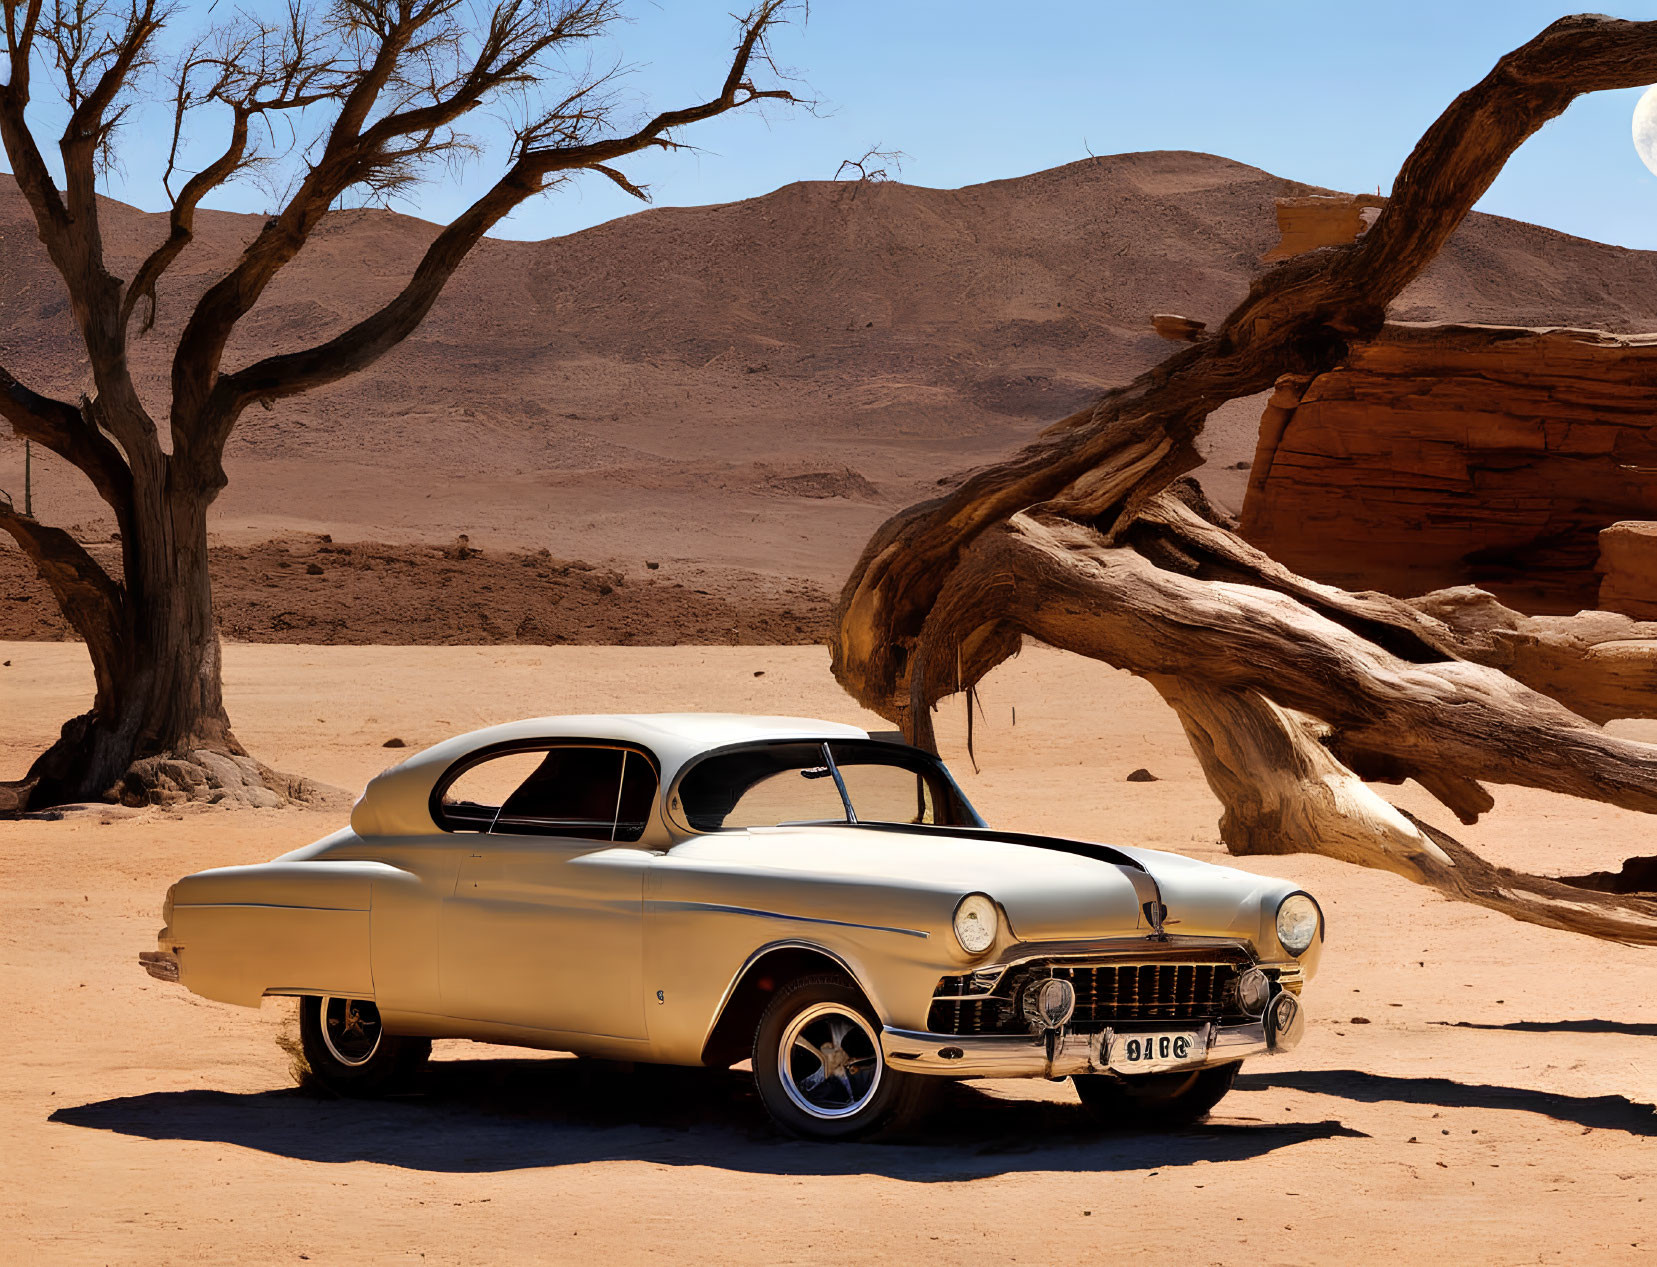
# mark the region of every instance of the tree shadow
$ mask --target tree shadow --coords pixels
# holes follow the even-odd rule
[[[1235,1085],[1238,1090],[1296,1090],[1367,1103],[1390,1101],[1450,1108],[1476,1108],[1526,1112],[1591,1128],[1619,1130],[1635,1136],[1657,1136],[1657,1109],[1616,1095],[1581,1097],[1522,1088],[1457,1082],[1451,1079],[1389,1076],[1348,1069],[1277,1072],[1239,1076]]]
[[[1521,1032],[1552,1032],[1618,1034],[1646,1037],[1657,1037],[1657,1023],[1622,1022],[1600,1019],[1576,1019],[1551,1021],[1519,1021],[1496,1024],[1468,1022],[1433,1022],[1444,1027]]]
[[[823,1145],[790,1140],[772,1129],[746,1074],[698,1069],[611,1068],[581,1060],[434,1061],[416,1095],[375,1102],[328,1099],[296,1089],[237,1094],[202,1090],[151,1093],[94,1102],[53,1112],[52,1122],[158,1140],[226,1143],[301,1160],[328,1162],[367,1161],[432,1172],[475,1173],[636,1159],[665,1165],[711,1165],[744,1172],[801,1176],[873,1174],[919,1182],[960,1181],[1026,1171],[1116,1171],[1242,1160],[1318,1139],[1365,1136],[1334,1121],[1280,1124],[1217,1120],[1178,1132],[1150,1135],[1101,1132],[1078,1103],[1003,1098],[968,1084],[942,1084],[925,1120],[909,1134],[881,1142]]]

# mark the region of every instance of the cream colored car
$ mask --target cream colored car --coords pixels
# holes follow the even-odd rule
[[[1290,1049],[1303,1032],[1300,992],[1317,967],[1325,930],[1318,904],[1290,883],[1166,854],[987,828],[939,761],[919,749],[848,726],[806,719],[690,714],[542,718],[497,726],[442,743],[375,777],[355,806],[348,828],[268,863],[209,870],[181,879],[167,894],[158,950],[141,956],[149,971],[208,998],[253,1006],[267,995],[300,996],[303,1045],[315,1074],[342,1093],[377,1094],[405,1081],[439,1037],[522,1044],[620,1060],[728,1067],[750,1059],[761,1099],[781,1127],[817,1139],[857,1136],[894,1122],[940,1077],[1072,1077],[1082,1099],[1109,1123],[1174,1124],[1203,1115],[1226,1093],[1241,1061]]]

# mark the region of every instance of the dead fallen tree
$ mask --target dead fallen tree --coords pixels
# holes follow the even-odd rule
[[[1300,254],[1265,273],[1211,337],[1191,322],[1190,345],[1005,461],[967,474],[948,495],[901,511],[874,534],[841,594],[832,646],[835,675],[856,698],[929,744],[931,709],[942,696],[968,688],[1032,637],[1145,675],[1178,710],[1224,810],[1222,833],[1235,853],[1307,850],[1382,868],[1529,921],[1629,942],[1657,943],[1657,899],[1497,871],[1440,831],[1408,818],[1370,791],[1362,780],[1415,778],[1468,823],[1494,804],[1485,783],[1531,785],[1657,814],[1657,748],[1606,734],[1598,722],[1657,710],[1657,628],[1602,613],[1571,619],[1522,618],[1474,590],[1444,591],[1413,602],[1321,586],[1292,573],[1166,493],[1198,460],[1194,440],[1218,404],[1270,388],[1281,376],[1321,374],[1382,328],[1386,306],[1435,255],[1517,146],[1582,92],[1657,81],[1657,24],[1577,16],[1552,24],[1455,101],[1416,146],[1372,228],[1357,241]]]
[[[1111,546],[1096,529],[1041,514],[1019,515],[975,541],[946,582],[920,645],[912,685],[924,699],[933,665],[951,688],[956,663],[968,674],[1025,636],[1126,669],[1150,680],[1178,714],[1223,810],[1221,836],[1235,853],[1311,852],[1384,869],[1528,921],[1626,941],[1657,944],[1657,900],[1588,891],[1565,882],[1497,870],[1446,834],[1401,813],[1362,781],[1414,779],[1469,823],[1493,806],[1486,782],[1553,790],[1657,814],[1657,747],[1608,735],[1600,726],[1481,659],[1502,657],[1501,644],[1464,632],[1387,597],[1324,593],[1258,555],[1259,570],[1249,576],[1246,545],[1219,560],[1192,549],[1176,567],[1152,559],[1204,539],[1236,542],[1166,495],[1151,504],[1133,531],[1137,543]],[[1648,672],[1657,672],[1657,625],[1630,626],[1640,639]],[[928,742],[930,708],[916,707],[918,740]],[[1595,642],[1578,641],[1579,665],[1591,664]],[[1657,694],[1633,702],[1647,715],[1657,709]]]

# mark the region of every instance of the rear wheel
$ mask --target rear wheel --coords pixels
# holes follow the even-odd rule
[[[355,1097],[375,1097],[403,1088],[430,1055],[430,1040],[385,1034],[377,1006],[369,1001],[329,996],[300,999],[300,1032],[302,1049],[310,1071],[321,1083],[337,1093]]]
[[[1230,1090],[1242,1063],[1233,1063],[1190,1071],[1120,1077],[1108,1075],[1077,1075],[1072,1078],[1082,1102],[1104,1126],[1144,1129],[1169,1129],[1192,1124],[1209,1113]]]
[[[918,1109],[925,1079],[888,1068],[880,1044],[881,1024],[852,980],[837,974],[802,978],[780,989],[760,1018],[751,1062],[759,1095],[771,1117],[782,1129],[806,1139],[835,1140],[859,1138],[897,1125]]]

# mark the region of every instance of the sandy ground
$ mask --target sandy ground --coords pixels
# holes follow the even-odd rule
[[[1075,1261],[1087,1256],[1155,1263],[1366,1261],[1428,1254],[1464,1262],[1649,1262],[1657,1232],[1657,956],[1510,923],[1382,875],[1312,858],[1244,859],[1249,868],[1298,878],[1322,898],[1331,926],[1323,972],[1307,996],[1315,1021],[1294,1056],[1254,1064],[1207,1124],[1170,1136],[1097,1135],[1066,1084],[982,1082],[956,1088],[929,1126],[905,1142],[821,1148],[777,1138],[739,1074],[595,1070],[565,1057],[444,1043],[426,1095],[376,1106],[312,1099],[293,1089],[279,1038],[289,1009],[273,1001],[257,1012],[209,1003],[144,977],[133,957],[152,942],[165,885],[200,866],[258,860],[323,834],[340,814],[201,811],[0,823],[7,1057],[0,1069],[0,1251],[9,1262],[674,1262]],[[387,737],[420,745],[482,723],[533,712],[702,707],[860,717],[828,676],[820,648],[333,647],[227,646],[227,692],[241,739],[272,764],[355,789],[388,762]],[[976,775],[962,748],[959,705],[945,716],[945,751],[985,816],[1001,824],[1167,847],[1218,860],[1214,807],[1171,715],[1134,679],[1051,652],[1030,650],[987,682]],[[1504,860],[1570,872],[1657,850],[1651,820],[1537,794],[1505,794],[1497,814],[1464,836]],[[90,691],[83,655],[73,644],[0,642],[0,777],[15,774]],[[1123,782],[1140,765],[1159,782]]]

